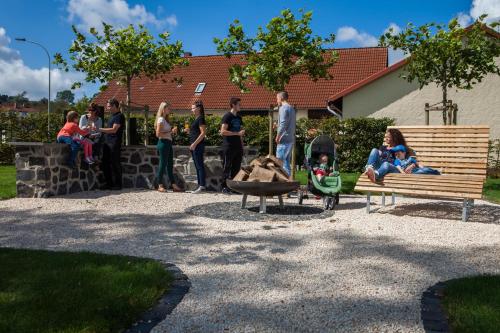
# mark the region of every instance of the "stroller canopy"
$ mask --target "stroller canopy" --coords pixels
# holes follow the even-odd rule
[[[313,140],[310,145],[311,149],[311,155],[327,154],[328,155],[335,155],[335,144],[333,140],[333,139],[326,135],[320,135]]]

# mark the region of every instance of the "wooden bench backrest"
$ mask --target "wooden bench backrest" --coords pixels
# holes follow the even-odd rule
[[[443,174],[466,175],[475,178],[486,178],[487,160],[488,154],[489,126],[391,126],[390,128],[395,128],[400,130],[406,139],[407,145],[416,151],[418,160],[425,165],[438,170]]]

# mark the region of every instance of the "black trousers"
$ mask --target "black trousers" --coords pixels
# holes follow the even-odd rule
[[[120,157],[121,159],[121,145],[112,144],[104,143],[102,147],[102,154],[103,152],[102,161],[102,167],[107,187],[115,187],[122,188],[122,171]]]
[[[223,148],[222,152],[223,164],[223,179],[222,184],[223,188],[227,187],[226,182],[227,179],[232,179],[239,171],[241,167],[242,160],[243,154],[243,147],[238,147],[227,146]]]

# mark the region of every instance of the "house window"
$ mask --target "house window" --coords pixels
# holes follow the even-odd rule
[[[201,94],[203,91],[206,85],[206,83],[202,82],[203,83],[198,83],[197,88],[196,86],[195,93],[197,94]]]

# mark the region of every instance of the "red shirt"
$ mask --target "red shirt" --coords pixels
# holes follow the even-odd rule
[[[78,124],[77,124],[73,122],[66,122],[64,126],[62,127],[57,136],[58,137],[63,136],[67,136],[72,137],[76,134],[79,134],[83,136],[87,135],[91,131],[87,130],[83,130],[79,128]]]

